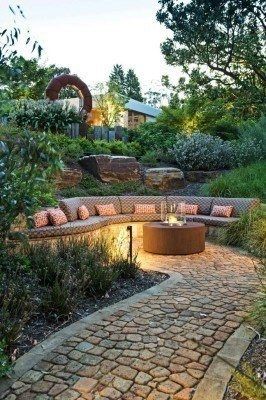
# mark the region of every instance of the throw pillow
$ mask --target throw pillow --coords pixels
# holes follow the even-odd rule
[[[229,218],[231,215],[233,211],[233,206],[220,206],[214,205],[211,214],[211,216],[221,217],[225,217]]]
[[[185,213],[189,215],[197,215],[198,213],[199,205],[197,204],[185,204]]]
[[[97,211],[98,215],[102,216],[106,216],[117,215],[117,213],[113,204],[108,204],[104,205],[95,205],[95,207]]]
[[[60,209],[49,210],[49,218],[51,222],[52,225],[56,226],[58,225],[62,225],[68,222],[67,218],[63,211]]]
[[[135,214],[154,214],[156,213],[155,204],[143,204],[139,203],[141,204],[135,204]]]
[[[86,206],[85,205],[81,205],[83,206],[78,207],[78,215],[79,219],[84,220],[88,219],[90,214],[89,213],[89,212]]]
[[[35,228],[40,228],[49,225],[49,222],[48,211],[41,211],[39,212],[38,212],[33,215],[33,219]]]

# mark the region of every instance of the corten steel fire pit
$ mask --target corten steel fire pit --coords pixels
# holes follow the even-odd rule
[[[152,253],[164,255],[185,255],[203,252],[205,249],[205,226],[203,223],[189,222],[182,226],[165,224],[161,222],[154,222],[150,223],[144,224],[143,229],[143,247],[145,251]]]

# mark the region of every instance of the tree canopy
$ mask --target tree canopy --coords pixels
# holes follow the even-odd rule
[[[122,95],[139,101],[143,101],[143,96],[142,98],[140,83],[138,78],[134,70],[130,68],[126,73],[124,70],[122,65],[116,64],[113,68],[109,77],[108,85],[111,92],[116,92]]]
[[[209,98],[227,97],[230,104],[236,102],[244,115],[248,111],[250,116],[258,116],[262,111],[265,98],[266,73],[265,68],[265,35],[266,31],[265,16],[265,2],[261,0],[193,0],[182,2],[178,0],[159,0],[160,8],[157,14],[158,21],[162,23],[172,32],[172,36],[167,39],[162,45],[162,51],[168,64],[180,66],[190,79],[188,85],[185,85],[185,81],[181,81],[182,88],[189,96],[208,92]]]
[[[4,63],[0,67],[0,85],[2,96],[8,99],[35,99],[33,100],[43,99],[46,86],[53,77],[64,73],[67,74],[71,71],[65,67],[59,67],[52,65],[45,66],[40,64],[38,59],[26,59],[21,56],[13,56],[10,60]],[[67,93],[68,97],[71,93]]]

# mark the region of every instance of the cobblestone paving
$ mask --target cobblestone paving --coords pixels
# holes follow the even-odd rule
[[[232,333],[239,326],[254,295],[257,283],[254,271],[254,261],[250,258],[230,249],[208,244],[205,252],[198,255],[168,257],[152,255],[140,251],[139,255],[143,268],[165,269],[181,273],[184,281],[157,295],[151,295],[130,307],[129,311],[119,311],[84,330],[44,357],[42,361],[12,385],[12,389],[4,396],[8,400],[55,399],[60,400],[91,399],[156,400],[190,400],[198,383],[202,378],[212,359]]]

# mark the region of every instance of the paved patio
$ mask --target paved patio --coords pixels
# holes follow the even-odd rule
[[[15,382],[4,398],[8,400],[29,400],[33,399],[44,400],[52,399],[65,400],[85,399],[164,400],[186,400],[190,399],[216,353],[222,348],[228,338],[238,328],[246,314],[247,307],[255,296],[257,280],[252,258],[231,249],[208,243],[204,253],[190,256],[156,256],[140,251],[139,256],[143,268],[166,271],[179,277],[174,284],[170,281],[162,284],[165,289],[151,291],[136,302],[129,299],[127,306],[117,310],[109,315],[104,313],[102,318],[97,318],[95,323],[83,324],[83,329],[75,333],[52,351],[44,353],[42,360]]]

